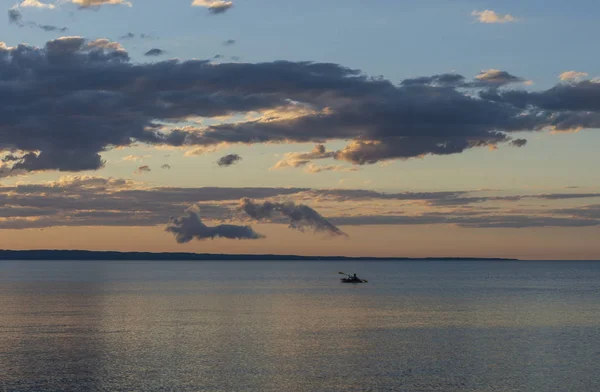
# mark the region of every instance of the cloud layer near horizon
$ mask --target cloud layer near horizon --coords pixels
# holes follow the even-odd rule
[[[105,163],[100,154],[109,149],[138,142],[152,145],[212,147],[224,144],[319,142],[331,140],[351,140],[346,147],[332,153],[333,158],[355,164],[369,164],[381,161],[435,155],[457,154],[472,148],[510,143],[524,147],[525,139],[513,143],[512,133],[519,131],[562,130],[600,127],[600,84],[592,80],[573,80],[543,91],[528,91],[509,88],[523,83],[527,80],[499,70],[485,70],[471,81],[455,73],[408,79],[397,85],[385,79],[369,77],[356,70],[329,63],[279,61],[260,63],[213,63],[209,60],[172,60],[149,63],[132,63],[121,45],[105,40],[88,41],[80,37],[64,37],[48,42],[40,48],[23,44],[13,47],[0,42],[0,150],[5,151],[3,175],[43,170],[78,171],[100,169]],[[232,115],[256,113],[264,113],[260,118],[196,127],[181,124],[191,118],[225,118]]]
[[[248,218],[312,229],[319,227],[325,231],[335,233],[338,225],[393,225],[442,224],[468,228],[579,227],[600,226],[600,192],[578,192],[504,195],[489,191],[417,192],[383,193],[369,190],[353,189],[270,188],[229,188],[207,187],[196,188],[156,187],[150,188],[131,180],[95,177],[78,177],[66,176],[58,181],[40,184],[24,184],[13,186],[0,186],[0,229],[26,229],[65,226],[163,226],[171,216],[180,216],[191,205],[199,206],[205,219],[212,221],[247,221]],[[319,212],[314,211],[310,206],[318,206]]]

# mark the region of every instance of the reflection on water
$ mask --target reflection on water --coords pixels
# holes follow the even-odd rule
[[[382,262],[362,263],[314,262],[76,262],[0,261],[0,391],[455,391],[600,391],[600,376],[596,369],[600,359],[600,263],[584,262]],[[371,282],[365,285],[339,285],[337,273],[340,269],[364,275]]]

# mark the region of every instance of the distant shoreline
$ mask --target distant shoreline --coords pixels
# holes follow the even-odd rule
[[[436,260],[441,261],[516,261],[520,259],[508,258],[485,258],[463,257],[430,257],[420,258],[398,257],[357,257],[335,256],[311,256],[289,255],[257,254],[220,254],[198,253],[166,252],[161,253],[147,252],[88,251],[80,250],[0,250],[0,260],[107,260],[137,260],[150,261],[154,260],[163,261],[173,260],[184,261],[429,261]]]

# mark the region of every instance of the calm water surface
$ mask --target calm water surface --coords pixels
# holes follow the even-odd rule
[[[600,391],[600,262],[198,262],[0,261],[0,391],[545,391]],[[368,285],[338,284],[339,270],[368,278]]]

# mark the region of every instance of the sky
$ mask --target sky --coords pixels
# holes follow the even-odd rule
[[[0,0],[6,12],[0,35],[0,249],[71,249],[419,257],[451,256],[538,259],[600,259],[600,179],[597,150],[600,143],[600,56],[590,45],[600,29],[594,19],[600,8],[596,1],[582,0],[571,8],[562,1],[386,0],[277,1],[273,0]]]

